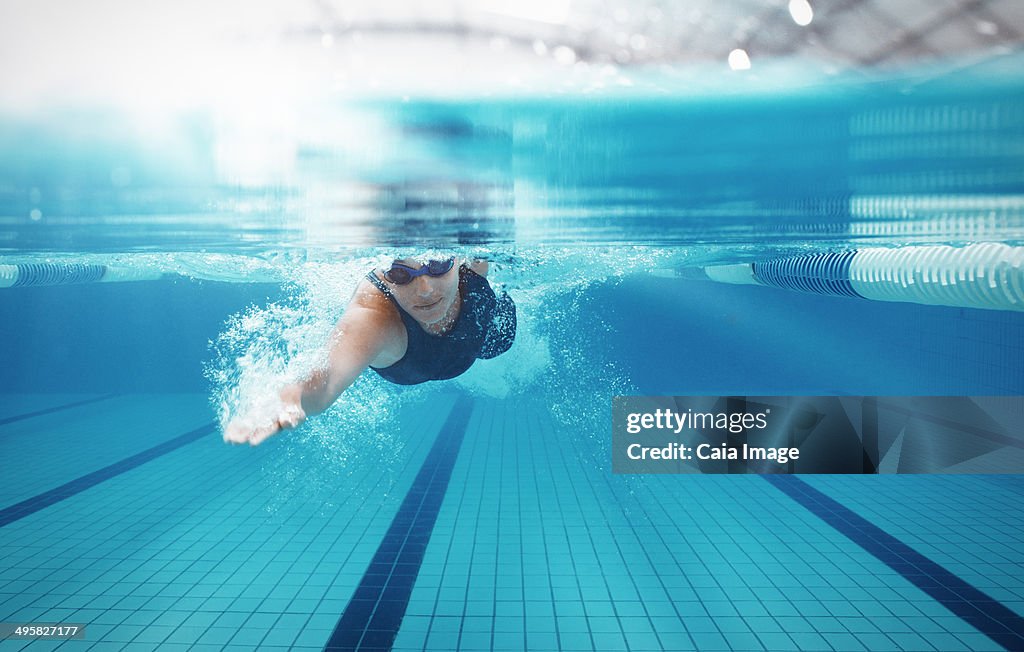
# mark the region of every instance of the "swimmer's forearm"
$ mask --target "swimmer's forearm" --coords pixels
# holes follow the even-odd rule
[[[348,385],[340,385],[331,379],[327,369],[317,369],[310,373],[308,377],[299,382],[285,387],[280,394],[283,401],[287,403],[298,403],[307,415],[313,415],[318,414],[326,410],[333,404]]]
[[[326,375],[322,370],[316,370],[304,379],[296,383],[285,386],[280,393],[281,400],[287,404],[299,404],[303,410],[309,416],[321,413],[333,403],[333,397],[328,401]]]
[[[284,402],[300,406],[307,415],[319,414],[329,408],[369,365],[382,349],[385,343],[377,314],[364,308],[349,306],[331,336],[326,360],[293,385],[282,390],[281,397]]]

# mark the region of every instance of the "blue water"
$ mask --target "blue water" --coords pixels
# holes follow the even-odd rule
[[[0,121],[0,263],[84,262],[150,273],[154,280],[0,289],[0,395],[0,621],[85,623],[85,639],[62,642],[0,641],[0,649],[89,649],[702,650],[1024,650],[1024,480],[1011,475],[771,476],[623,476],[610,473],[610,397],[623,394],[892,395],[1024,395],[1024,313],[879,301],[696,280],[659,272],[869,246],[1022,242],[1024,109],[1018,77],[964,76],[830,82],[780,93],[525,101],[370,103],[315,112],[283,142],[274,130],[249,133],[197,112],[143,132],[106,109]],[[222,419],[264,389],[297,372],[326,337],[360,275],[377,262],[424,245],[490,257],[492,281],[517,299],[520,335],[510,352],[452,381],[400,389],[366,373],[329,411],[255,449],[226,446],[218,433]]]

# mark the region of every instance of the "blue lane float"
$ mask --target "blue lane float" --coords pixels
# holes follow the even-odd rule
[[[75,263],[25,263],[10,265],[0,265],[0,288],[11,287],[69,285],[99,282],[118,282],[160,279],[163,273],[145,269],[136,269],[95,264]]]
[[[1000,243],[979,243],[961,247],[945,246],[909,246],[897,248],[868,248],[843,252],[810,254],[748,263],[676,270],[667,275],[694,279],[699,278],[735,284],[755,284],[813,293],[878,300],[999,310],[1024,311],[1024,248]]]
[[[12,286],[16,287],[25,286],[62,285],[97,282],[102,278],[106,270],[105,266],[92,264],[71,263],[65,264],[42,263],[17,264],[17,274]]]
[[[856,252],[848,252],[814,254],[796,257],[771,260],[761,263],[752,263],[752,276],[763,284],[782,288],[822,294],[849,296],[859,296],[852,287],[850,275],[850,266]]]

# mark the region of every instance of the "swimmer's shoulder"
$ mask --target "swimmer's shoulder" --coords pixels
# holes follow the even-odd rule
[[[363,277],[358,284],[349,304],[349,308],[356,307],[377,313],[397,316],[398,314],[393,302],[381,289],[367,278]],[[379,274],[374,269],[371,273],[383,283]]]
[[[393,302],[377,287],[368,279],[364,277],[359,283],[346,309],[342,319],[349,320],[355,319],[386,331],[386,335],[394,336],[402,326],[402,319]]]
[[[407,344],[407,332],[401,316],[394,302],[385,295],[383,291],[368,279],[364,277],[359,283],[346,311],[361,322],[375,331],[376,337],[383,347],[369,364],[374,367],[387,367],[404,357]],[[375,270],[371,273],[383,282],[382,275]]]

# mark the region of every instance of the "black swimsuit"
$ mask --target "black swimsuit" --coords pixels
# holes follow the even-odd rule
[[[400,306],[388,287],[371,271],[366,276],[396,307],[406,328],[408,342],[405,355],[392,365],[382,368],[370,367],[386,380],[398,384],[411,385],[428,381],[454,378],[468,370],[475,360],[492,358],[508,350],[514,341],[516,330],[516,308],[511,298],[505,292],[498,298],[485,278],[464,266],[459,269],[459,287],[462,303],[458,318],[450,331],[443,335],[434,335],[426,332],[416,320]]]

